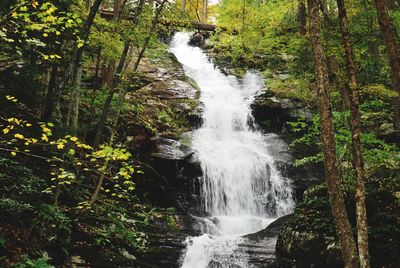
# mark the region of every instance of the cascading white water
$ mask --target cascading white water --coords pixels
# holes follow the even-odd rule
[[[253,123],[250,106],[256,93],[264,87],[264,82],[260,75],[254,72],[249,72],[241,79],[225,75],[212,64],[204,52],[200,48],[188,46],[189,33],[176,33],[171,44],[171,50],[183,66],[186,74],[196,81],[201,91],[201,100],[204,106],[203,121],[202,127],[194,132],[192,143],[192,147],[196,152],[203,170],[202,187],[202,195],[205,211],[210,215],[207,219],[203,219],[204,233],[201,237],[190,237],[187,241],[187,249],[184,256],[182,267],[187,268],[226,267],[248,267],[246,254],[237,250],[242,235],[255,232],[264,228],[277,217],[290,213],[293,207],[293,202],[291,188],[287,180],[280,175],[268,150],[269,145],[261,132],[257,130]]]

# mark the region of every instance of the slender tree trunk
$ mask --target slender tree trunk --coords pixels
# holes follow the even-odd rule
[[[93,148],[97,148],[100,143],[101,137],[102,132],[105,126],[107,118],[111,105],[112,100],[115,92],[115,89],[118,84],[120,80],[120,76],[122,73],[128,53],[130,45],[130,40],[127,40],[124,45],[124,48],[114,77],[114,81],[111,87],[110,88],[109,93],[103,107],[101,116],[100,117],[96,131],[95,137],[93,143]]]
[[[386,0],[375,0],[375,3],[378,16],[378,20],[380,27],[385,39],[391,69],[393,86],[396,92],[400,93],[400,68],[399,55],[396,47],[395,34],[394,26],[390,20],[388,13],[388,9],[387,5]],[[394,124],[396,129],[399,130],[400,128],[400,97],[394,97]]]
[[[334,26],[334,23],[330,16],[328,8],[327,1],[325,0],[318,0],[319,7],[324,17],[326,22],[327,22],[329,26]]]
[[[204,23],[207,22],[208,14],[208,0],[203,0],[202,7],[202,20]]]
[[[116,71],[116,65],[117,61],[115,59],[111,59],[108,64],[105,75],[103,77],[103,86],[107,86],[107,87],[111,88],[113,87],[114,75]],[[116,26],[114,30],[117,34],[119,31],[119,26],[120,16],[122,13],[122,11],[126,2],[126,1],[122,2],[122,0],[114,0],[114,6],[113,10],[114,14],[114,18],[116,25]]]
[[[368,238],[367,217],[365,199],[365,183],[364,168],[361,144],[361,126],[359,108],[359,101],[357,93],[357,82],[356,77],[354,57],[352,48],[350,35],[347,23],[347,15],[344,0],[337,0],[340,26],[342,31],[343,43],[349,78],[348,87],[348,94],[350,98],[350,126],[352,134],[352,141],[353,165],[356,181],[356,198],[357,234],[359,258],[360,268],[370,268],[368,246]]]
[[[91,103],[92,107],[96,98],[96,94],[97,90],[99,87],[99,76],[101,61],[101,56],[102,48],[100,45],[97,52],[96,66],[95,69],[95,74],[93,82],[93,90]]]
[[[299,31],[302,36],[306,35],[307,31],[307,11],[306,6],[304,0],[299,0],[298,7],[298,15]]]
[[[186,10],[186,0],[182,0],[181,3],[181,10],[184,11]]]
[[[80,100],[80,91],[82,72],[82,65],[83,53],[96,15],[98,11],[103,0],[95,0],[91,8],[90,9],[89,14],[82,31],[81,38],[84,42],[82,46],[76,51],[73,63],[72,73],[73,77],[72,81],[72,89],[70,97],[70,102],[67,121],[67,126],[77,129],[78,125],[79,108]]]
[[[323,51],[322,42],[320,34],[320,24],[318,0],[308,0],[308,4],[310,23],[310,34],[312,45],[314,67],[319,98],[319,105],[321,121],[321,127],[323,144],[325,171],[328,186],[328,190],[332,212],[336,225],[336,229],[340,243],[345,267],[352,268],[357,266],[357,248],[353,236],[351,226],[349,222],[346,210],[340,182],[340,177],[337,162],[331,104],[329,92],[329,81],[324,50]]]
[[[124,69],[127,59],[128,55],[131,45],[131,40],[127,39],[124,44],[124,47],[120,59],[114,78],[113,82],[110,88],[109,93],[105,102],[104,105],[101,116],[100,116],[95,136],[93,143],[93,148],[97,148],[100,143],[102,133],[106,124],[107,116],[111,108],[111,103],[114,96],[116,87],[120,81],[120,77]],[[138,17],[139,17],[143,9],[144,4],[145,0],[140,0],[135,10],[135,13],[132,22],[134,28],[138,22]]]
[[[103,86],[112,87],[112,85],[115,69],[116,61],[114,60],[110,60],[107,65],[106,70],[105,68],[105,73],[103,77]]]
[[[56,92],[57,84],[56,86],[58,70],[58,65],[54,64],[52,67],[49,80],[46,98],[46,101],[43,113],[41,117],[42,121],[48,121],[53,113],[55,107],[56,97]]]

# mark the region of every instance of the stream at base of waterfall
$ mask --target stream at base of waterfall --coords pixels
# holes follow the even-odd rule
[[[209,59],[205,53],[198,47],[192,47],[188,45],[190,33],[176,33],[171,44],[171,51],[183,66],[186,75],[194,80],[200,88],[201,95],[200,99],[204,107],[202,126],[194,132],[192,140],[192,148],[195,152],[203,171],[201,182],[202,203],[205,211],[209,217],[197,218],[202,227],[202,235],[197,237],[188,237],[186,241],[186,249],[182,256],[182,268],[249,267],[247,253],[238,249],[243,235],[256,232],[265,228],[278,217],[291,213],[294,206],[290,182],[280,174],[275,165],[273,157],[268,153],[268,147],[272,146],[265,137],[262,132],[258,130],[253,121],[250,105],[258,92],[264,88],[264,81],[258,73],[249,71],[243,78],[239,78],[223,74]]]

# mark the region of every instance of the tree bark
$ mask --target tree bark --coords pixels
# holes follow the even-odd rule
[[[307,31],[307,11],[306,6],[304,0],[299,0],[298,7],[298,15],[299,31],[302,36],[306,35]]]
[[[73,77],[72,81],[72,89],[70,97],[70,103],[68,112],[67,125],[68,127],[72,127],[73,129],[77,129],[78,125],[79,108],[80,100],[80,91],[82,72],[82,62],[84,49],[86,48],[86,44],[96,15],[98,11],[103,0],[95,0],[91,8],[90,9],[89,14],[82,31],[80,38],[83,42],[83,46],[77,49],[74,59],[73,64],[72,73]]]
[[[99,146],[101,138],[102,133],[106,123],[107,117],[108,114],[111,107],[111,103],[115,92],[115,89],[120,80],[120,76],[122,73],[128,53],[130,45],[130,41],[126,39],[120,60],[116,71],[114,76],[114,80],[112,85],[110,88],[109,93],[103,107],[101,116],[100,116],[95,136],[93,143],[93,147],[96,148]]]
[[[207,22],[208,16],[208,0],[203,0],[202,7],[202,22]]]
[[[115,60],[110,60],[112,61],[109,61],[105,70],[105,72],[103,78],[103,86],[112,87],[112,83],[114,75],[116,62]]]
[[[352,48],[350,35],[347,23],[347,15],[344,0],[337,0],[339,19],[342,32],[343,44],[348,73],[348,93],[350,101],[350,126],[352,134],[352,141],[353,165],[356,181],[356,195],[355,199],[356,203],[357,227],[357,235],[359,258],[359,263],[361,268],[370,268],[368,246],[368,236],[367,217],[365,199],[365,180],[361,141],[361,126],[359,108],[359,101],[357,93],[357,84],[355,68],[354,56]]]
[[[321,130],[322,134],[325,172],[328,186],[328,190],[331,208],[336,227],[345,266],[349,268],[357,267],[357,251],[350,224],[348,218],[346,210],[340,182],[340,177],[337,162],[331,104],[329,92],[329,81],[325,55],[320,34],[320,21],[318,0],[308,0],[308,5],[310,22],[309,27],[312,46],[314,67],[319,98],[319,105],[321,121]]]
[[[50,77],[47,90],[46,101],[43,113],[41,117],[42,121],[48,121],[53,113],[55,107],[56,99],[56,92],[57,84],[56,86],[58,70],[58,65],[54,63],[51,70]]]
[[[101,61],[101,57],[102,47],[100,46],[99,45],[97,53],[95,71],[95,75],[93,81],[93,88],[91,104],[93,107],[94,102],[96,98],[96,94],[97,90],[99,87],[99,76]]]
[[[184,11],[186,10],[186,0],[182,0],[181,3],[181,10]]]
[[[334,23],[330,16],[328,8],[327,1],[325,0],[318,0],[319,7],[324,17],[326,22],[327,22],[329,26],[333,27],[334,25]]]
[[[388,9],[386,0],[375,0],[375,3],[378,17],[378,21],[385,40],[388,55],[391,69],[393,86],[396,92],[400,94],[400,68],[399,55],[397,50],[395,38],[394,39],[395,33],[394,27],[389,18]],[[396,129],[399,130],[400,128],[400,97],[394,97],[394,124]]]

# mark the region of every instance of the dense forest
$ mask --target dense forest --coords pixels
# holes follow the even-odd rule
[[[400,2],[393,0],[179,0],[1,0],[0,9],[0,267],[182,267],[187,268],[262,267],[399,267],[400,258]]]

